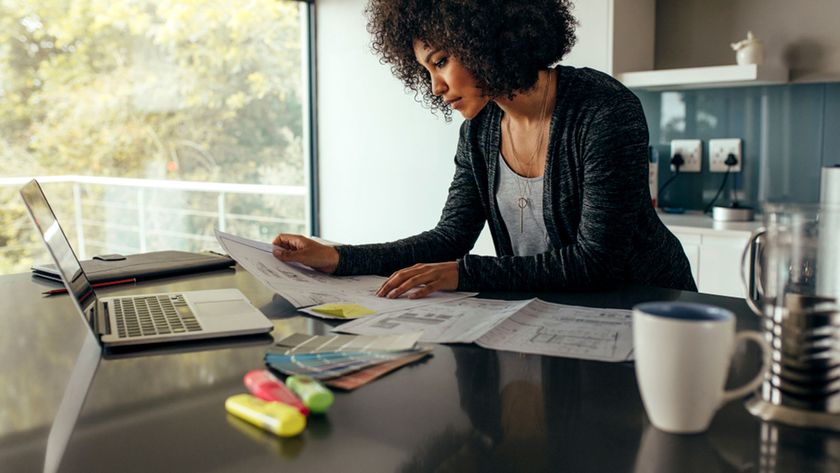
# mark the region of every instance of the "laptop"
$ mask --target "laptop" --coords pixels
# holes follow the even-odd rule
[[[35,226],[41,235],[59,271],[60,276],[78,311],[103,347],[151,344],[166,342],[268,333],[273,329],[273,324],[237,289],[206,290],[98,298],[93,289],[41,188],[35,179],[21,188],[20,192]]]

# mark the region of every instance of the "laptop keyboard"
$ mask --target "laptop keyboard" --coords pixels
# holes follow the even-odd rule
[[[201,331],[201,326],[181,294],[171,294],[167,295],[147,296],[139,296],[113,299],[112,308],[116,321],[117,334],[119,338],[136,337],[163,334],[172,334]]]

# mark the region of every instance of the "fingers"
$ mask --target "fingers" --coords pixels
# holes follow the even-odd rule
[[[272,254],[277,259],[284,262],[292,262],[301,263],[311,267],[319,266],[319,257],[313,252],[313,248],[306,247],[300,248],[285,248],[277,246],[273,249]]]
[[[272,243],[274,247],[272,252],[275,257],[281,261],[288,262],[301,262],[306,256],[307,243],[312,241],[299,235],[281,233],[274,239]]]
[[[455,290],[458,286],[458,264],[455,260],[450,262],[419,264],[396,272],[389,277],[376,293],[379,297],[397,298],[413,288],[419,288],[410,294],[409,298],[415,299],[424,297],[435,291],[446,290]]]
[[[387,296],[389,298],[398,298],[408,291],[417,287],[430,285],[434,280],[433,275],[425,274],[420,275],[409,278],[390,292]]]
[[[423,297],[428,294],[437,290],[437,285],[438,277],[434,271],[423,267],[414,267],[399,271],[390,277],[383,285],[377,293],[380,297],[397,298],[414,288],[421,287],[409,296],[413,298]]]
[[[291,235],[279,233],[272,242],[273,245],[279,246],[284,244],[284,240],[289,239],[287,238]]]
[[[434,292],[440,290],[440,280],[436,280],[426,284],[412,293],[408,295],[408,299],[417,299],[425,297]]]
[[[305,256],[302,251],[297,250],[293,249],[288,249],[284,248],[277,246],[279,247],[274,248],[272,252],[273,256],[277,259],[284,262],[300,262]]]
[[[272,244],[281,248],[294,250],[295,249],[299,249],[305,246],[307,242],[312,241],[307,238],[294,234],[285,234],[281,233],[273,240]]]
[[[395,272],[385,281],[375,295],[382,297],[389,297],[389,293],[402,284],[405,280],[421,271],[420,265],[414,265],[414,266],[400,270]]]
[[[336,249],[319,243],[304,236],[292,234],[279,234],[273,241],[274,247],[272,251],[273,256],[279,260],[285,262],[289,262],[300,263],[322,272],[328,273],[332,273],[336,270],[338,263],[339,255]]]

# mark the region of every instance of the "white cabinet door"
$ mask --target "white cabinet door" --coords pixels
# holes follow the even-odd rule
[[[698,285],[700,292],[743,298],[746,293],[741,278],[741,269],[740,265],[742,253],[748,242],[750,236],[715,236],[703,235],[700,254],[699,281]]]
[[[699,277],[700,259],[700,246],[702,242],[702,238],[700,234],[695,234],[679,232],[673,232],[680,242],[689,261],[691,272],[696,284],[700,285]]]

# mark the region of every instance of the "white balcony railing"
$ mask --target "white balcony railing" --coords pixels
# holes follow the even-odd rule
[[[146,222],[150,210],[157,214],[166,213],[184,218],[195,216],[216,219],[216,226],[224,231],[232,221],[256,223],[273,226],[298,228],[302,231],[308,231],[308,205],[305,218],[292,218],[267,215],[246,215],[229,212],[227,208],[228,197],[239,195],[258,195],[305,199],[308,189],[304,186],[283,186],[166,180],[65,175],[61,176],[42,176],[34,177],[42,184],[68,184],[72,186],[73,226],[80,258],[88,258],[87,243],[100,247],[108,246],[105,242],[88,240],[84,227],[103,226],[136,233],[139,244],[139,248],[113,248],[113,243],[108,250],[128,253],[149,251],[146,238],[151,235]],[[153,206],[147,203],[147,193],[164,190],[216,194],[215,208],[196,209]],[[94,201],[83,199],[83,187],[100,186],[133,190],[136,202],[118,202]],[[128,225],[121,225],[110,222],[91,220],[83,210],[86,205],[114,208],[118,207],[124,212],[136,212],[136,221]],[[211,242],[216,240],[211,235],[156,229],[155,235],[199,242]],[[17,188],[29,181],[33,177],[0,177],[0,188]]]

